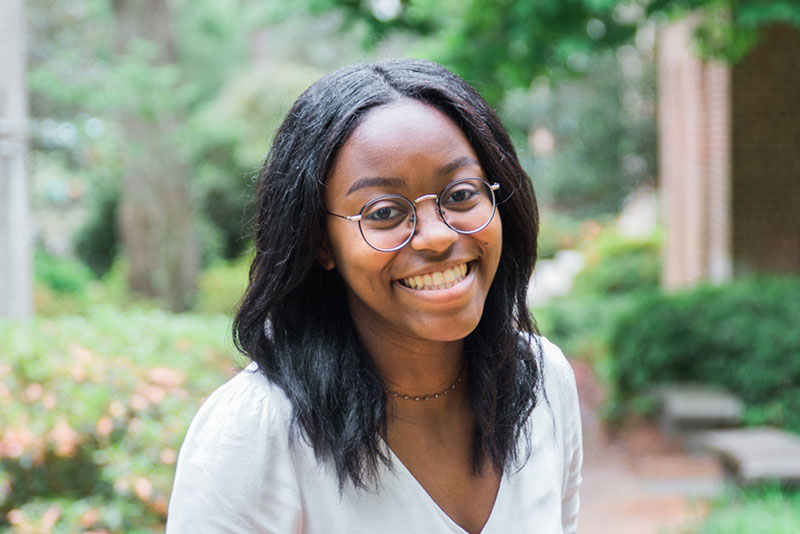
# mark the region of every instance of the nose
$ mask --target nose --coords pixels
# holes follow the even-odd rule
[[[430,250],[439,252],[447,250],[458,238],[459,234],[444,223],[435,201],[436,195],[425,196],[415,200],[417,217],[416,229],[409,245],[416,250]],[[435,200],[432,202],[423,202],[426,200]]]

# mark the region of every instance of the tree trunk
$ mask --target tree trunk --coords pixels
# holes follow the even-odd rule
[[[29,206],[26,165],[27,147],[27,97],[25,87],[25,30],[23,0],[5,0],[0,8],[0,316],[26,317],[32,313],[32,278],[30,241]]]
[[[193,205],[190,191],[188,166],[180,160],[167,138],[176,129],[181,119],[175,114],[150,118],[130,114],[123,119],[126,136],[127,158],[122,186],[119,211],[121,240],[129,262],[128,285],[133,292],[162,299],[174,312],[188,309],[194,294],[198,267],[198,252]],[[124,54],[131,39],[145,39],[155,44],[159,53],[154,62],[165,63],[175,61],[175,49],[167,0],[113,0],[117,29],[115,46],[119,54]],[[159,98],[158,94],[147,98]]]

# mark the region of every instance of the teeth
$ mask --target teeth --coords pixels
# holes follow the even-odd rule
[[[434,272],[403,279],[402,284],[413,289],[423,289],[427,290],[434,289],[445,289],[451,287],[465,278],[468,268],[466,262],[439,272]]]

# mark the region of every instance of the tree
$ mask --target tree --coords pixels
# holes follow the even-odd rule
[[[372,35],[364,41],[372,46],[388,33],[408,32],[435,37],[436,43],[422,50],[423,54],[448,66],[476,86],[490,102],[496,104],[509,89],[528,86],[538,75],[567,75],[571,70],[570,57],[618,46],[634,36],[638,27],[648,19],[679,16],[689,11],[703,11],[705,21],[698,29],[698,49],[703,55],[735,61],[742,57],[755,43],[759,29],[780,20],[800,28],[800,2],[795,0],[458,0],[433,2],[429,0],[305,0],[307,9],[318,11],[336,9],[345,12],[349,20],[364,20]]]
[[[129,287],[134,292],[163,299],[173,311],[187,310],[194,292],[199,260],[193,202],[188,180],[188,166],[171,143],[182,119],[174,109],[158,103],[159,98],[166,101],[171,97],[165,94],[143,94],[134,101],[123,122],[127,145],[119,209],[120,230],[123,246],[129,261]],[[113,0],[116,25],[115,51],[121,56],[132,55],[127,59],[140,59],[152,68],[153,76],[170,75],[164,68],[177,60],[170,13],[166,0]]]
[[[22,0],[9,0],[3,3],[4,9],[0,21],[0,75],[0,315],[27,316],[32,312],[32,283],[26,163],[27,100],[25,88],[25,29]]]

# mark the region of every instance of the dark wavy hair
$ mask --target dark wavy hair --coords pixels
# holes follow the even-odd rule
[[[526,422],[542,390],[542,358],[535,325],[526,306],[527,286],[537,258],[538,213],[532,183],[520,165],[509,136],[491,108],[470,85],[438,64],[414,59],[398,59],[344,67],[314,82],[296,101],[280,127],[258,177],[254,256],[249,273],[249,284],[235,317],[232,331],[237,348],[258,364],[259,370],[284,391],[292,406],[292,436],[307,440],[319,461],[333,461],[341,488],[348,480],[358,487],[366,488],[377,482],[380,464],[392,465],[382,440],[387,428],[385,384],[359,339],[347,308],[344,283],[338,272],[324,270],[315,258],[325,235],[323,185],[338,151],[369,111],[401,99],[413,99],[437,108],[460,127],[473,148],[486,175],[501,185],[498,211],[502,218],[503,245],[499,266],[489,292],[479,324],[464,342],[468,390],[477,422],[473,445],[473,470],[479,472],[487,459],[499,471],[507,471],[529,453],[530,437]]]

